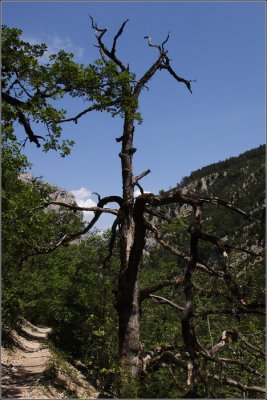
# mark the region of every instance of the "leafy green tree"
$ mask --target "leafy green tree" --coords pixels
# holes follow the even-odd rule
[[[11,321],[23,312],[23,304],[21,293],[26,285],[25,275],[29,269],[33,268],[37,261],[33,257],[36,252],[47,248],[48,243],[56,242],[63,234],[82,228],[82,223],[80,218],[69,211],[64,209],[63,213],[54,212],[52,211],[47,212],[37,207],[45,201],[51,201],[49,196],[54,190],[52,187],[46,184],[35,181],[24,182],[19,176],[29,167],[26,157],[21,155],[17,143],[5,137],[2,142],[2,203],[3,239],[2,243],[3,247],[2,269],[3,289],[3,322]],[[28,211],[37,208],[33,214]],[[31,285],[31,279],[28,284]]]
[[[72,53],[67,53],[62,50],[55,54],[49,56],[49,62],[45,63],[41,61],[47,49],[46,44],[29,44],[21,39],[22,30],[2,26],[2,98],[3,104],[2,113],[4,134],[15,140],[14,122],[18,121],[25,131],[26,139],[40,147],[42,142],[44,151],[52,150],[59,150],[62,156],[69,154],[73,141],[61,139],[62,123],[69,122],[77,122],[82,115],[94,110],[101,111],[106,110],[114,115],[122,113],[127,101],[127,95],[121,88],[125,82],[135,78],[127,70],[119,75],[116,63],[111,62],[107,63],[100,59],[94,64],[85,66],[74,61]],[[81,98],[85,101],[94,103],[74,117],[66,118],[66,110],[58,107],[60,100],[67,94],[73,98]]]

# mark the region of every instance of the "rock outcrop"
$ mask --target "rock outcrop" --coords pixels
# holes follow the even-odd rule
[[[42,177],[34,177],[31,173],[27,172],[28,173],[22,173],[19,177],[23,182],[28,183],[32,183],[37,184],[40,186],[45,186],[49,187],[49,197],[51,201],[61,202],[61,203],[77,205],[76,201],[75,200],[75,196],[70,192],[64,189],[51,184],[41,180]],[[47,207],[48,210],[59,211],[60,211],[60,206],[52,204]],[[78,214],[82,220],[83,216],[82,212],[77,211],[77,216]]]

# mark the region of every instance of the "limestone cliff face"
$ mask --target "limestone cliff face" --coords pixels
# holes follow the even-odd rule
[[[44,187],[45,186],[49,188],[49,200],[63,203],[77,205],[77,204],[75,200],[75,196],[70,192],[66,190],[56,186],[48,183],[41,180],[42,177],[36,178],[38,177],[34,177],[31,173],[27,172],[27,173],[20,174],[19,178],[24,182],[27,183],[32,183],[39,186],[39,187],[43,186]],[[47,208],[47,210],[60,211],[60,206],[51,204]],[[78,211],[76,215],[79,215],[82,220],[83,216],[82,212]]]
[[[204,167],[196,171],[192,172],[190,176],[184,178],[177,187],[183,191],[187,191],[204,195],[218,197],[250,213],[256,214],[259,219],[264,208],[265,188],[265,146],[261,146],[244,153],[239,156]],[[191,213],[191,207],[185,205],[181,207],[177,206],[170,206],[169,209],[170,216],[176,216],[179,214],[186,217]]]
[[[61,202],[66,204],[70,204],[77,205],[75,201],[75,198],[73,194],[72,193],[60,188],[56,188],[58,189],[54,192],[50,194],[50,197],[52,201]],[[51,210],[58,210],[60,206],[56,205],[50,205],[49,208]]]

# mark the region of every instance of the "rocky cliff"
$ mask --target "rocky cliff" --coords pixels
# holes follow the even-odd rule
[[[51,184],[46,182],[42,180],[42,177],[34,177],[31,173],[27,172],[27,173],[20,174],[20,176],[19,176],[21,180],[27,183],[31,183],[37,185],[41,190],[41,188],[45,189],[46,187],[50,201],[63,202],[61,203],[77,205],[76,201],[75,200],[75,196],[70,192],[64,189]],[[52,204],[47,208],[49,210],[60,211],[60,206]],[[83,220],[83,216],[82,212],[77,213]]]
[[[191,173],[191,175],[182,179],[175,189],[179,188],[183,190],[211,196],[216,196],[227,201],[249,213],[256,217],[261,218],[265,207],[265,146],[264,145],[246,152],[237,157],[232,157],[227,160],[207,166]],[[178,207],[169,206],[169,211],[170,215],[176,215],[180,213],[185,216],[189,213],[190,207],[186,206]]]

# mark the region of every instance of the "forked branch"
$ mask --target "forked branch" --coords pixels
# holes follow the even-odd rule
[[[160,53],[167,54],[167,50],[166,52],[164,48],[164,44],[166,44],[169,39],[170,33],[171,32],[169,32],[166,38],[161,45],[159,45],[153,44],[152,39],[150,36],[145,36],[144,39],[147,39],[148,43],[148,44],[150,47],[154,47],[158,49]]]
[[[104,54],[117,65],[120,67],[121,71],[126,71],[127,69],[124,65],[121,60],[118,59],[115,53],[116,53],[116,46],[117,40],[122,33],[125,26],[128,21],[128,20],[124,21],[124,22],[118,32],[115,36],[113,42],[112,50],[110,51],[108,50],[102,41],[102,39],[104,35],[107,31],[108,29],[106,28],[102,29],[98,27],[91,16],[89,16],[91,20],[91,25],[94,30],[95,30],[95,34],[98,44],[100,51]]]

